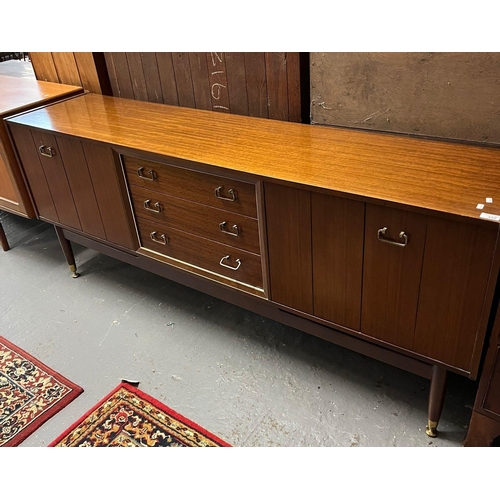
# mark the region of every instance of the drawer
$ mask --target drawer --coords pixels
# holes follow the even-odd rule
[[[136,218],[142,247],[184,262],[250,285],[259,288],[263,286],[261,261],[260,256],[236,248],[199,237],[153,222],[144,219]]]
[[[172,196],[255,218],[257,218],[256,193],[254,184],[225,178],[170,165],[138,159],[133,157],[123,156],[123,161],[129,186],[133,185],[160,192]]]
[[[133,185],[131,185],[130,190],[135,214],[138,217],[163,224],[173,228],[254,253],[260,254],[258,223],[256,219],[184,200]]]

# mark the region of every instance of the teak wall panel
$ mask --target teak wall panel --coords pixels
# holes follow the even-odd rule
[[[110,77],[109,77],[103,53],[81,52],[30,52],[30,57],[35,75],[38,80],[79,86],[90,92],[107,95],[111,95]]]
[[[308,86],[308,82],[301,82],[303,68],[306,63],[298,53],[234,53],[214,52],[204,53],[198,52],[186,53],[104,53],[114,96],[229,113],[300,122],[303,85]],[[151,91],[150,86],[156,90]]]
[[[312,247],[311,236],[311,193],[305,190],[297,189],[266,182],[264,186],[266,215],[271,300],[313,315]]]
[[[319,53],[311,53],[311,123],[396,132],[482,142],[500,143],[499,87],[500,83],[500,53],[438,53],[421,52],[407,53]]]

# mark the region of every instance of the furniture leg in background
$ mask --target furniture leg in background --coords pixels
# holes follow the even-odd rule
[[[0,246],[2,247],[3,251],[8,251],[10,248],[4,231],[2,225],[0,221]]]
[[[445,368],[435,365],[433,368],[429,397],[428,416],[428,423],[426,429],[426,434],[431,437],[437,437],[437,426],[441,415],[446,391],[447,371]]]
[[[76,272],[77,270],[73,250],[70,241],[65,238],[63,231],[60,227],[54,226],[59,242],[71,271],[71,278],[76,278],[80,275]]]

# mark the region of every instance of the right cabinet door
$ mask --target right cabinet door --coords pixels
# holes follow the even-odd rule
[[[361,331],[365,334],[468,372],[475,370],[472,364],[476,340],[481,333],[479,329],[497,236],[497,228],[419,214],[386,207],[367,204],[366,212]]]

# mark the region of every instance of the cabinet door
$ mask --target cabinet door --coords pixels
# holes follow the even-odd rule
[[[269,183],[265,183],[264,187],[265,195],[266,219],[271,300],[310,314],[313,313],[312,274],[311,237],[311,194],[307,191]]]
[[[426,244],[422,273],[418,313],[413,350],[424,355],[468,371],[476,369],[471,364],[474,350],[476,346],[481,350],[482,342],[478,342],[479,328],[497,235],[498,228],[459,222],[433,217],[428,217]]]
[[[360,329],[362,271],[365,205],[364,203],[334,196],[312,193],[312,232],[314,315],[357,331]]]
[[[366,213],[362,306],[361,332],[394,345],[409,349],[412,349],[417,309],[426,231],[426,217],[415,213],[375,205],[367,204]]]

